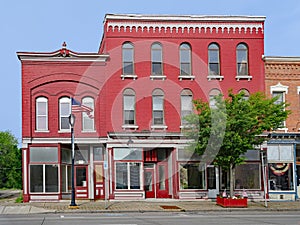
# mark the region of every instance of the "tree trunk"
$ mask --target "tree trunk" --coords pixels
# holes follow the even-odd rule
[[[233,197],[234,195],[234,189],[235,173],[235,169],[233,164],[231,164],[230,167],[230,197]]]

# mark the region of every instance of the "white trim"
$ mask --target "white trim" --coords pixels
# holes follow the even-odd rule
[[[271,94],[274,92],[286,92],[284,93],[288,94],[288,86],[282,85],[279,81],[278,84],[273,86],[270,86],[270,90]],[[284,100],[285,102],[285,99]]]
[[[210,81],[214,79],[222,81],[224,78],[224,76],[222,75],[208,75],[207,77],[208,81]]]
[[[140,127],[136,125],[122,125],[122,129],[124,130],[128,129],[132,129],[136,130]]]
[[[264,16],[247,16],[235,15],[237,16],[229,15],[158,15],[152,14],[154,15],[140,14],[106,14],[104,23],[108,19],[129,20],[151,20],[156,21],[160,20],[189,21],[252,21],[261,22],[265,21],[266,17]]]
[[[70,142],[70,138],[23,138],[22,143],[22,148],[28,148],[28,145],[31,144],[69,144]],[[75,138],[76,145],[77,144],[98,144],[105,143],[107,142],[107,138]]]
[[[150,75],[150,79],[153,80],[164,80],[168,77],[165,75]]]
[[[28,185],[27,187],[28,183],[27,181],[28,177],[27,179],[28,174],[26,173],[28,173],[27,166],[27,151],[26,149],[22,151],[23,153],[23,166],[24,164],[23,169],[23,188],[24,194],[28,194]]]
[[[252,78],[252,76],[248,75],[238,75],[235,77],[237,81],[241,80],[242,79],[247,79],[249,82]]]
[[[161,129],[165,130],[169,127],[165,125],[152,125],[151,128],[152,130],[156,130]]]
[[[54,193],[57,195],[51,195],[53,194],[49,195],[44,195],[46,194],[50,194],[48,193],[38,193],[40,194],[44,194],[42,195],[33,195],[36,193],[32,193],[30,197],[31,200],[58,200],[59,198],[57,193]]]
[[[131,75],[127,74],[129,75],[121,74],[121,76],[122,80],[127,79],[131,79],[135,80],[139,77],[138,76],[134,74],[129,74]]]
[[[297,86],[297,93],[299,96],[300,90],[300,86]]]
[[[189,79],[194,80],[195,78],[195,76],[193,75],[179,75],[178,78],[181,82],[183,79]]]

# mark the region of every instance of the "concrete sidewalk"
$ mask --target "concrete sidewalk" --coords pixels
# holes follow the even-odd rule
[[[194,200],[190,201],[172,200],[167,199],[162,201],[160,200],[127,201],[89,201],[77,200],[78,209],[70,209],[69,207],[70,201],[50,202],[15,203],[10,201],[2,202],[0,200],[0,214],[21,214],[44,213],[105,213],[134,212],[192,212],[215,211],[235,211],[239,210],[246,211],[300,211],[300,201],[290,202],[268,202],[268,207],[264,207],[264,202],[254,202],[248,201],[248,208],[224,208],[217,205],[214,201],[208,200]]]
[[[113,200],[107,201],[101,200],[97,201],[81,200],[76,200],[76,204],[78,205],[78,209],[69,209],[70,200],[65,200],[57,202],[42,202],[20,203],[16,203],[16,199],[20,196],[20,191],[10,190],[0,190],[0,214],[23,214],[46,213],[100,213],[137,212],[192,212],[215,211],[235,211],[239,210],[246,211],[300,211],[300,201],[286,202],[267,202],[267,207],[265,207],[265,202],[261,201],[252,201],[249,199],[247,208],[226,208],[216,205],[215,201],[209,199],[193,200],[161,199],[151,199],[135,201],[121,201]]]

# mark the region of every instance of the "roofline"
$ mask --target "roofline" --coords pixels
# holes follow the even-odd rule
[[[105,17],[104,22],[107,20],[111,19],[122,20],[139,20],[156,21],[161,20],[172,21],[215,21],[222,22],[229,21],[260,22],[264,22],[266,18],[265,16],[253,16],[231,15],[160,15],[152,14],[154,15],[138,14],[106,14]]]
[[[58,50],[54,52],[17,52],[17,56],[20,61],[92,61],[105,62],[109,58],[108,54],[88,53],[80,53],[74,52],[69,50],[68,55],[69,53],[69,57],[65,57],[59,56],[60,52],[60,50]]]
[[[278,62],[300,62],[300,56],[263,56],[262,59],[267,62],[275,62],[273,61]]]

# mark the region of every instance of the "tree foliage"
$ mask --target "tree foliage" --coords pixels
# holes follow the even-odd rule
[[[21,189],[22,185],[22,172],[21,168],[22,166],[21,155],[21,151],[18,147],[18,142],[16,138],[8,131],[0,131],[0,188],[14,188]]]
[[[194,101],[195,108],[197,113],[186,118],[190,125],[187,131],[187,136],[195,140],[189,147],[202,156],[202,162],[207,163],[212,162],[216,165],[220,166],[223,170],[229,170],[244,162],[242,155],[255,146],[260,144],[264,141],[263,132],[274,130],[280,128],[290,112],[287,108],[287,103],[276,103],[277,98],[267,98],[266,95],[260,92],[254,93],[246,98],[243,92],[236,94],[229,90],[227,98],[221,95],[215,97],[215,103],[214,107],[210,107],[208,103],[200,99]]]

